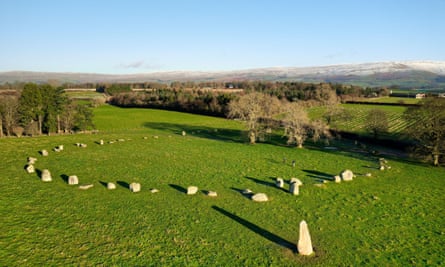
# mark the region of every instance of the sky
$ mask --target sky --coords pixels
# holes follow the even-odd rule
[[[273,67],[300,67],[373,62],[424,60],[445,61],[445,0],[217,0],[139,0],[0,0],[0,72],[11,71],[76,72],[124,74],[166,71],[215,71]]]

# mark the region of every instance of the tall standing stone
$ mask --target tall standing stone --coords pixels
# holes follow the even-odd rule
[[[313,252],[312,244],[310,235],[307,224],[304,220],[300,222],[299,235],[299,239],[297,247],[298,251],[299,254],[307,256],[307,255],[311,255]]]
[[[41,150],[41,155],[44,156],[48,156],[48,154],[49,154],[47,150]]]
[[[298,183],[294,182],[292,183],[291,183],[289,188],[289,192],[294,195],[299,195],[299,187],[300,185]]]

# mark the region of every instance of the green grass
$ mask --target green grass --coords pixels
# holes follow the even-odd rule
[[[403,119],[403,114],[407,108],[402,106],[377,105],[357,104],[342,104],[341,107],[345,108],[350,113],[352,117],[350,120],[336,122],[335,125],[331,125],[331,127],[336,129],[364,135],[371,135],[366,130],[366,119],[370,110],[377,109],[383,110],[387,115],[388,122],[389,126],[388,133],[384,135],[387,138],[400,139],[405,129],[415,122],[409,122]],[[324,107],[315,107],[310,109],[309,110],[309,116],[313,119],[321,118],[326,110]]]
[[[421,99],[402,97],[379,97],[377,98],[366,98],[359,100],[361,101],[374,103],[378,103],[403,104],[418,104],[421,100]]]
[[[216,118],[148,109],[123,109],[103,105],[95,110],[95,121],[100,133],[30,138],[0,138],[0,216],[0,266],[48,266],[52,265],[127,266],[350,266],[370,265],[374,266],[445,265],[444,197],[445,169],[388,158],[392,169],[387,171],[377,171],[377,157],[360,151],[350,152],[355,147],[346,143],[333,143],[339,150],[329,150],[314,146],[300,149],[268,144],[247,145],[244,141],[240,122]],[[307,220],[316,254],[311,257],[300,256],[288,246],[298,242],[298,227],[301,220]],[[298,177],[304,182],[298,197],[274,187],[272,177]],[[348,167],[358,175],[353,181],[337,184],[329,182],[322,187],[314,186],[322,176],[334,175]],[[29,155],[37,157],[36,169],[41,170],[47,168],[52,172],[53,182],[42,183],[35,174],[27,174],[23,168]],[[247,188],[266,193],[270,199],[268,203],[255,203],[240,194],[238,190]],[[94,187],[84,192],[65,183],[63,175],[78,175],[81,184],[93,183]],[[187,196],[182,189],[194,184],[202,190],[217,190],[218,198],[209,198],[200,191],[198,195]],[[37,153],[42,149],[50,149],[60,144],[66,145],[64,151],[43,157]],[[124,185],[133,182],[141,182],[142,192],[132,194]],[[101,182],[119,182],[117,190],[109,191]],[[110,144],[107,141],[121,138],[127,141]],[[75,147],[76,142],[87,143],[87,148]],[[160,192],[152,195],[149,188],[158,188]],[[298,166],[291,168],[290,160],[296,160]],[[94,143],[101,139],[107,143],[102,146]],[[373,178],[366,178],[362,174],[372,172]],[[183,129],[188,136],[180,136]]]

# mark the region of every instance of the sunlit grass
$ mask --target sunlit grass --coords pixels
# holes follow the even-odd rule
[[[100,133],[28,138],[0,138],[0,197],[1,203],[0,266],[88,265],[151,266],[287,266],[300,265],[321,266],[366,265],[381,266],[444,265],[445,233],[443,229],[445,170],[441,169],[388,158],[392,169],[378,172],[378,156],[346,151],[342,147],[355,147],[344,143],[333,143],[339,150],[308,146],[305,150],[270,144],[249,145],[245,143],[241,124],[235,121],[166,111],[139,109],[125,109],[103,106],[95,110],[95,123]],[[278,241],[283,240],[296,244],[298,240],[298,224],[304,218],[308,223],[316,253],[314,257],[302,257]],[[273,177],[297,177],[304,182],[298,197],[273,186]],[[27,156],[38,157],[37,170],[50,169],[54,182],[42,183],[35,174],[27,174],[24,169]],[[354,181],[337,184],[330,182],[321,187],[315,186],[324,175],[334,175],[347,168],[358,174]],[[267,193],[271,201],[264,203],[255,203],[240,194],[238,188]],[[94,188],[84,191],[66,184],[63,175],[78,175],[81,184],[94,184]],[[37,153],[42,149],[50,149],[61,144],[65,145],[64,151],[43,157]],[[181,190],[190,185],[198,186],[201,191],[196,196],[188,196]],[[125,185],[132,182],[141,182],[142,192],[132,194]],[[107,181],[118,183],[115,191],[109,191],[104,185]],[[202,191],[213,190],[219,194],[216,198],[207,197]],[[75,147],[78,142],[88,144],[87,148]],[[263,231],[270,232],[274,238],[266,238]],[[160,189],[159,193],[150,193],[151,188]],[[368,172],[373,173],[370,179],[362,175]],[[291,160],[296,160],[296,168],[291,167]],[[106,143],[102,146],[96,143],[101,139]]]

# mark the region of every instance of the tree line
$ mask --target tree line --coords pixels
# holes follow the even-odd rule
[[[56,88],[48,84],[39,85],[32,83],[23,85],[23,89],[16,94],[5,94],[0,95],[0,137],[14,135],[18,136],[27,135],[38,135],[56,133],[68,133],[74,131],[81,131],[93,129],[94,127],[92,119],[93,115],[91,108],[86,105],[79,104],[72,101],[65,94],[64,89],[60,87]]]

